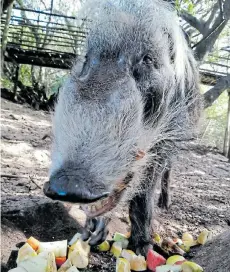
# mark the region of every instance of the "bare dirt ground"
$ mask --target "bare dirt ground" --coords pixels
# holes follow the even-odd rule
[[[1,146],[2,150],[1,163],[2,182],[1,186],[2,196],[2,211],[1,215],[2,223],[1,233],[2,271],[6,271],[15,266],[15,257],[17,253],[16,245],[32,235],[43,241],[70,239],[81,227],[85,218],[83,212],[75,206],[54,202],[44,196],[41,189],[48,176],[48,169],[50,161],[51,138],[43,136],[51,133],[51,115],[41,111],[35,111],[24,105],[18,105],[2,99],[1,134]],[[169,211],[157,210],[153,223],[154,229],[163,235],[175,236],[185,231],[189,231],[195,235],[205,228],[212,230],[215,235],[229,228],[230,224],[230,163],[217,150],[192,144],[190,149],[184,148],[178,156],[178,162],[173,166],[172,181],[173,192],[172,203]],[[91,257],[90,266],[87,271],[114,271],[114,260],[108,255],[94,253]],[[122,212],[115,214],[110,225],[110,233],[117,231],[126,232],[128,229],[126,213]]]

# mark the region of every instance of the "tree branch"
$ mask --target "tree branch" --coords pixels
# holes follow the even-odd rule
[[[215,100],[227,89],[230,87],[230,75],[226,75],[228,76],[222,77],[217,81],[217,82],[215,86],[209,90],[204,94],[204,107],[206,108],[212,105]]]
[[[203,33],[204,29],[204,23],[200,20],[198,19],[194,16],[190,14],[184,10],[178,15],[182,18],[189,24],[193,27],[197,29],[200,33]]]

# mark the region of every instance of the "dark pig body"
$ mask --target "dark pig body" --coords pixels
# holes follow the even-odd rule
[[[136,0],[94,1],[88,0],[81,10],[92,22],[85,47],[84,56],[77,59],[70,76],[60,92],[54,115],[54,139],[49,183],[45,186],[44,193],[54,199],[88,204],[86,211],[89,219],[85,237],[88,238],[91,232],[96,230],[91,239],[91,245],[105,239],[104,223],[102,219],[96,220],[95,218],[112,210],[118,202],[128,203],[130,212],[131,228],[130,244],[143,253],[147,251],[151,238],[151,220],[153,212],[153,198],[157,180],[162,180],[162,192],[159,205],[167,207],[169,203],[168,185],[171,159],[178,151],[177,142],[187,138],[194,131],[201,107],[198,83],[198,74],[194,58],[187,44],[175,13],[170,5],[160,0]]]

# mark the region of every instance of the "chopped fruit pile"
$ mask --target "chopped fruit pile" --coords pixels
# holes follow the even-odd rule
[[[127,249],[128,245],[128,238],[130,234],[125,235],[120,233],[115,233],[111,242],[105,241],[96,247],[99,252],[110,252],[116,259],[116,272],[144,271],[163,272],[201,272],[204,270],[199,265],[193,262],[186,260],[183,256],[185,252],[189,252],[190,248],[196,245],[204,245],[207,241],[211,239],[211,232],[205,230],[200,233],[196,241],[190,233],[184,233],[181,239],[177,238],[173,239],[168,238],[162,239],[156,232],[153,237],[154,243],[161,247],[162,250],[173,255],[166,259],[155,251],[151,249],[148,250],[147,257],[137,255],[131,250]],[[85,243],[81,238],[81,234],[77,233],[68,244],[67,240],[51,242],[41,242],[31,236],[19,250],[17,260],[17,268],[12,269],[8,272],[76,272],[88,266],[89,262],[90,247],[87,241]]]

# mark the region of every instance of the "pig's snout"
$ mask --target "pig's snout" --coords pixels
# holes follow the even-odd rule
[[[46,182],[43,189],[45,195],[54,200],[58,200],[71,202],[76,203],[91,203],[106,197],[109,195],[109,192],[98,190],[98,193],[97,190],[92,188],[88,188],[82,183],[77,183],[76,181],[72,180],[71,181],[72,177],[68,177],[67,175],[63,175],[59,176],[54,175],[50,178],[49,182]]]

